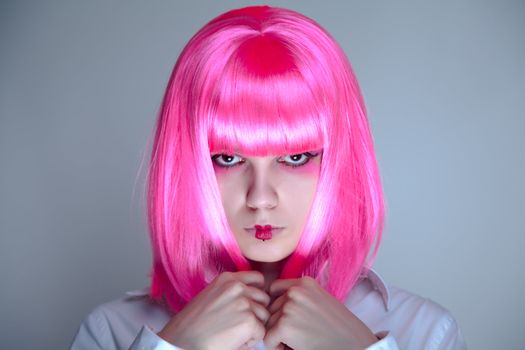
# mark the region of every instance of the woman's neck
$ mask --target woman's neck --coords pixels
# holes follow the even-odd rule
[[[264,288],[266,292],[269,292],[270,285],[277,279],[278,279],[287,260],[288,259],[284,259],[279,261],[273,262],[262,262],[249,260],[251,265],[252,269],[260,272],[264,275],[265,279],[265,284]]]

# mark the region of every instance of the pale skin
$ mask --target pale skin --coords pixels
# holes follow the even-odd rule
[[[229,224],[243,254],[249,261],[253,271],[221,273],[182,310],[172,318],[158,335],[169,342],[184,349],[217,349],[219,343],[221,349],[246,350],[254,346],[259,340],[263,340],[268,350],[289,348],[301,350],[326,348],[331,349],[364,349],[378,340],[371,330],[345,306],[327,292],[312,278],[278,279],[285,262],[298,243],[316,188],[320,167],[320,151],[310,151],[312,157],[297,155],[257,157],[247,157],[239,155],[219,155],[214,160],[214,167],[225,211]],[[244,229],[262,221],[284,227],[281,234],[263,242],[248,234]]]

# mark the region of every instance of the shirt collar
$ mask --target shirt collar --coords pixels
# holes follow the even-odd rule
[[[374,289],[378,291],[383,301],[385,307],[388,312],[390,308],[390,293],[388,287],[384,281],[376,271],[371,268],[360,278],[365,278],[370,281]],[[128,296],[133,297],[139,297],[148,296],[150,291],[149,287],[145,288],[131,291],[124,293]]]
[[[389,311],[390,307],[390,293],[388,287],[384,281],[381,277],[376,271],[371,268],[369,268],[363,278],[367,278],[371,283],[374,289],[378,291],[383,301],[386,310]]]

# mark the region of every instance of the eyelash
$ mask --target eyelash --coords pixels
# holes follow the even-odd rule
[[[279,161],[280,163],[284,163],[285,165],[293,168],[303,166],[307,164],[311,159],[319,155],[319,153],[304,152],[304,153],[289,155],[290,156],[300,156],[304,155],[308,158],[302,163],[298,164],[289,164],[283,161]],[[217,154],[212,156],[212,161],[220,167],[225,168],[232,168],[239,165],[243,163],[245,161],[241,161],[232,165],[226,165],[220,164],[215,161],[218,158],[222,156],[237,157],[236,155],[229,155],[222,153],[221,154]]]

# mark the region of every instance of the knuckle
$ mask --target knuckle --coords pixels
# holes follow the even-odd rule
[[[253,306],[253,310],[252,310],[255,314],[260,320],[260,321],[265,323],[268,320],[270,316],[270,314],[267,309],[261,306],[260,304],[254,303]]]
[[[255,337],[257,340],[261,340],[264,338],[266,330],[265,328],[262,324],[258,323],[257,323],[254,330]]]
[[[271,298],[267,293],[261,291],[260,294],[261,292],[261,297],[263,300],[266,306],[268,306],[270,304]]]
[[[250,313],[249,322],[250,325],[254,327],[257,325],[258,321],[257,317],[254,315],[256,314]]]
[[[302,278],[302,282],[306,285],[311,285],[315,283],[314,277],[313,279],[311,276],[305,276]]]
[[[257,270],[252,270],[248,272],[251,274],[251,275],[264,278],[264,277],[263,273]]]
[[[252,328],[256,327],[258,322],[256,316],[251,312],[246,312],[244,319],[244,326],[249,328],[250,329],[254,329]]]
[[[284,304],[282,308],[282,310],[283,316],[288,315],[290,315],[294,310],[294,305],[292,303],[288,302],[289,303]]]
[[[239,297],[235,302],[237,309],[241,310],[245,310],[250,308],[250,303],[248,299],[244,297]]]
[[[237,280],[234,280],[227,282],[227,290],[235,295],[239,295],[243,292],[245,287],[243,283]]]
[[[289,321],[289,317],[288,315],[283,313],[280,318],[276,321],[275,326],[275,328],[281,328],[286,327]]]
[[[301,297],[302,292],[302,288],[298,286],[292,286],[288,289],[287,294],[287,296],[291,299],[297,299]]]
[[[262,310],[263,317],[265,322],[268,321],[271,315],[269,311],[265,308],[261,308]]]
[[[268,305],[270,302],[270,296],[265,293],[261,291],[256,289],[257,290],[253,290],[252,296],[257,300],[259,300],[263,303],[262,304]]]

